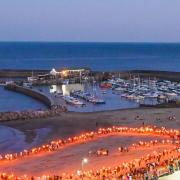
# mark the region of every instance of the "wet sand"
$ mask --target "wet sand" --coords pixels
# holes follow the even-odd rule
[[[54,139],[65,138],[71,136],[76,135],[82,132],[99,129],[97,128],[102,127],[109,127],[114,125],[118,126],[122,126],[137,127],[142,126],[143,121],[147,125],[155,125],[159,127],[164,126],[170,128],[180,129],[180,112],[179,108],[162,108],[158,109],[152,108],[141,108],[137,109],[118,110],[101,112],[85,113],[80,113],[74,112],[62,113],[60,116],[56,117],[40,119],[24,120],[13,121],[5,122],[0,123],[0,125],[8,126],[17,129],[25,134],[26,138],[26,142],[31,143],[36,136],[37,135],[33,133],[37,130],[35,129],[45,128],[49,128],[50,130],[47,135],[42,138],[39,145],[43,143],[47,143]],[[168,116],[176,115],[176,120],[168,120]],[[138,115],[140,119],[135,119]]]
[[[42,128],[31,131],[32,130],[27,131],[27,132],[32,135],[29,137],[33,137],[31,139],[24,135],[24,133],[16,129],[10,127],[4,126],[0,126],[0,153],[1,155],[9,153],[14,153],[22,151],[25,149],[29,149],[34,147],[41,143],[41,139],[47,135],[50,129],[46,128]]]

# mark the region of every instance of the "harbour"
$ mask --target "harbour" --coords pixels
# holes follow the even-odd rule
[[[151,76],[144,76],[144,71],[140,72],[139,74],[130,72],[108,72],[104,73],[100,72],[94,72],[87,68],[77,68],[71,69],[62,69],[60,72],[54,69],[50,70],[43,75],[41,70],[39,75],[37,70],[36,73],[31,72],[28,77],[18,79],[18,77],[12,81],[13,77],[9,82],[9,80],[1,78],[2,83],[4,80],[4,86],[1,86],[2,93],[10,93],[2,89],[10,84],[16,84],[20,87],[24,87],[25,91],[31,91],[37,94],[42,94],[43,97],[39,99],[39,95],[32,95],[35,100],[34,101],[40,100],[40,104],[45,102],[45,106],[43,105],[33,108],[26,106],[15,110],[41,109],[43,110],[47,104],[45,99],[46,95],[51,103],[47,103],[49,107],[55,105],[67,108],[68,111],[81,112],[86,112],[101,111],[122,109],[131,108],[136,108],[142,106],[154,106],[164,104],[168,104],[171,106],[173,103],[178,105],[180,93],[180,85],[176,78],[173,81],[158,77],[154,71],[148,72]],[[167,73],[161,72],[160,76]],[[31,96],[31,93],[25,94]],[[21,96],[26,98],[28,96]],[[8,109],[4,111],[8,111]]]
[[[164,0],[154,1],[130,0],[122,1],[115,0],[111,1],[82,0],[70,1],[48,1],[44,0],[18,1],[5,0],[0,7],[0,155],[0,180],[180,180],[180,174],[180,38],[179,34],[180,2]]]
[[[23,166],[16,164],[12,166],[16,172],[18,176],[22,177],[22,173],[27,172],[35,176],[39,176],[45,169],[52,170],[43,164],[38,158],[38,154],[44,153],[43,160],[53,161],[54,165],[51,162],[53,173],[49,173],[48,178],[58,171],[56,171],[56,160],[49,158],[49,153],[53,153],[54,159],[60,158],[63,162],[64,156],[60,157],[58,152],[65,147],[67,149],[61,153],[68,151],[73,153],[80,150],[87,157],[87,150],[90,149],[87,160],[94,160],[96,165],[90,164],[98,169],[102,166],[102,161],[98,161],[99,156],[106,159],[103,164],[109,161],[106,157],[114,160],[121,157],[116,153],[127,153],[127,157],[124,155],[129,167],[131,163],[127,161],[133,151],[133,158],[138,157],[142,163],[144,160],[140,155],[136,156],[134,149],[135,144],[127,145],[129,147],[123,147],[118,144],[122,138],[123,145],[126,145],[125,140],[131,137],[134,143],[137,141],[135,131],[141,140],[143,135],[148,139],[157,135],[161,137],[168,136],[169,140],[153,140],[145,142],[139,141],[137,146],[141,153],[151,153],[152,148],[157,151],[162,151],[168,154],[163,148],[168,148],[170,153],[172,153],[176,158],[174,162],[178,161],[179,149],[171,139],[179,139],[179,131],[175,129],[167,129],[162,126],[161,129],[157,129],[156,125],[167,125],[174,128],[179,122],[179,105],[180,85],[179,81],[176,81],[177,73],[174,79],[169,79],[169,77],[165,76],[167,72],[161,72],[159,76],[155,76],[154,72],[148,72],[148,76],[143,70],[141,73],[123,72],[94,72],[87,68],[67,68],[59,71],[54,68],[43,74],[38,74],[31,73],[30,76],[19,79],[2,79],[1,86],[5,92],[23,95],[43,104],[47,108],[43,109],[34,109],[13,111],[0,113],[0,122],[4,125],[0,135],[0,161],[4,162],[9,161],[22,161],[27,156],[32,159],[31,165],[34,163],[33,155],[37,162],[41,164],[42,171],[39,175],[35,168],[30,171],[26,169],[22,172],[18,170]],[[110,136],[113,146],[107,143],[106,139],[108,133],[117,133],[121,132],[122,137],[114,137]],[[160,166],[156,166],[160,177],[170,173]],[[3,135],[8,133],[11,137],[13,132],[13,138],[7,138],[12,142],[19,138],[18,143],[13,143],[10,145],[5,142],[7,137]],[[75,172],[77,163],[75,161],[73,169],[69,169],[72,163],[68,164],[68,167],[61,167],[67,172]],[[77,136],[77,132],[83,130],[92,130],[88,133]],[[65,138],[71,135],[67,140],[53,140],[60,136]],[[100,141],[92,141],[95,135],[103,139]],[[9,173],[12,167],[6,167],[3,163],[2,167]],[[81,171],[78,171],[77,175],[70,175],[73,177],[81,178]],[[136,126],[136,128],[121,127],[122,124],[129,126]],[[80,152],[76,161],[80,161],[81,156]],[[150,121],[154,126],[144,125],[149,123]],[[116,163],[111,166],[118,165],[120,158]],[[83,175],[93,177],[95,174]],[[81,150],[82,145],[82,141],[86,142]],[[154,176],[151,172],[147,176]],[[68,173],[67,176],[61,176],[64,178],[69,177]],[[97,132],[91,131],[97,128]],[[111,158],[115,155],[117,156],[115,159]],[[106,144],[105,149],[102,141]],[[3,179],[7,176],[2,174]],[[60,122],[61,127],[57,127]],[[116,143],[118,147],[113,147]],[[110,170],[108,175],[112,175]],[[113,124],[112,128],[108,126]],[[119,152],[115,152],[117,148]],[[52,141],[48,144],[51,139]]]

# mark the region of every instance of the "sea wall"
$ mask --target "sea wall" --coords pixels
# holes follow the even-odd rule
[[[116,77],[120,77],[126,79],[133,78],[133,76],[149,79],[148,78],[154,79],[153,78],[169,80],[174,81],[180,82],[180,72],[176,72],[162,71],[144,70],[130,70],[128,71],[114,71],[108,72],[93,71],[91,74],[95,80],[100,81],[106,80],[111,78],[112,76]]]
[[[31,97],[40,101],[50,108],[51,108],[55,105],[52,99],[43,93],[37,90],[35,90],[21,86],[19,86],[15,84],[9,84],[4,87],[7,90],[9,90],[13,91],[18,92]]]
[[[130,70],[128,71],[109,71],[105,72],[99,71],[91,71],[89,75],[92,76],[92,82],[94,79],[100,81],[112,76],[113,75],[118,76],[116,77],[127,78],[132,77],[133,75],[142,77],[143,78],[149,78],[149,77],[153,78],[155,77],[159,79],[165,79],[169,80],[176,81],[180,82],[180,72],[161,71],[149,70]],[[49,70],[23,70],[4,69],[0,70],[0,78],[26,78],[30,76],[32,76],[32,71],[34,76],[47,74],[51,71]],[[49,80],[51,81],[46,80],[47,82],[45,83],[40,81],[38,84],[47,84],[60,83],[62,82],[55,82],[57,81],[55,80]],[[73,79],[74,81],[78,81],[80,79]]]
[[[51,117],[59,115],[63,112],[67,112],[67,108],[65,106],[61,105],[56,105],[52,99],[43,93],[36,90],[16,85],[17,84],[9,84],[5,86],[5,89],[21,93],[25,95],[29,96],[42,102],[50,108],[46,110],[30,110],[11,112],[0,112],[0,121],[4,121],[17,120],[22,119],[22,120],[38,118]]]
[[[122,78],[125,77],[140,76],[142,78],[151,78],[164,79],[174,81],[180,82],[180,72],[176,72],[162,71],[145,70],[133,70],[131,71],[125,71],[120,73]]]
[[[0,70],[0,78],[26,78],[32,76],[32,71],[33,73],[34,76],[38,75],[42,75],[47,74],[51,71],[47,70],[23,70],[7,69],[4,69]]]

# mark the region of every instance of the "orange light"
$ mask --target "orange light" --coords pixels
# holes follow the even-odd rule
[[[129,134],[133,133],[134,134],[153,135],[157,135],[161,137],[170,137],[180,133],[178,132],[180,131],[171,129],[172,130],[168,130],[162,127],[163,128],[156,129],[158,128],[148,127],[135,128],[121,127],[117,127],[113,126],[112,128],[101,128],[97,130],[99,131],[93,131],[86,133],[81,134],[78,136],[70,137],[65,140],[60,140],[52,141],[48,144],[43,145],[39,147],[36,147],[30,150],[25,150],[19,153],[11,154],[7,154],[3,156],[0,156],[0,161],[4,161],[7,160],[11,161],[15,159],[22,158],[26,156],[37,154],[44,152],[55,151],[59,149],[64,147],[69,144],[76,144],[90,141],[96,138],[108,135],[116,134],[120,133],[120,134],[124,133],[128,135]],[[151,154],[146,155],[138,160],[138,162],[143,161],[147,158],[148,162],[151,162],[150,158],[155,159],[157,159],[159,155],[160,156],[164,157],[168,160],[172,158],[172,156],[178,159],[180,157],[180,153],[177,149],[177,147],[173,146],[174,149],[170,149],[168,150],[164,149],[163,153],[157,153],[156,150]],[[172,140],[162,140],[160,141],[156,140],[152,141],[152,139],[150,142],[146,142],[140,141],[136,144],[133,144],[127,148],[132,149],[135,147],[138,148],[154,146],[161,144],[163,145],[172,144],[178,146],[180,145],[180,144],[179,140],[176,145]],[[110,167],[108,168],[103,168],[97,171],[99,174],[102,170],[110,172],[114,172],[117,168]],[[126,162],[122,163],[121,166],[128,167],[129,167],[131,163],[136,164],[136,160],[130,160],[132,161],[128,163]],[[92,171],[84,172],[82,173],[88,175],[92,176],[95,172],[91,170]],[[7,176],[10,178],[14,177],[14,175],[10,175],[2,174],[2,176]],[[67,174],[63,174],[63,176],[70,176]],[[44,174],[45,177],[50,178],[50,176],[49,175],[45,176]],[[21,177],[17,177],[17,179],[21,179]],[[152,154],[155,157],[151,158]],[[73,174],[71,174],[71,176],[76,176]],[[26,175],[24,176],[28,179]]]
[[[64,77],[68,76],[68,70],[65,70],[61,71],[62,76]]]

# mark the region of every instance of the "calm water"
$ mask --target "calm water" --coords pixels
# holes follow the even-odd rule
[[[0,125],[0,154],[2,154],[13,153],[22,151],[25,149],[29,149],[42,143],[42,139],[47,136],[51,129],[49,128],[43,128],[34,130],[36,134],[36,136],[31,143],[27,143],[26,141],[26,137],[25,137],[24,133],[21,132],[16,129],[15,129],[5,126]]]
[[[121,70],[144,69],[158,70],[175,71],[180,71],[180,44],[161,44],[139,43],[23,43],[10,43],[12,42],[6,43],[0,42],[0,69],[50,69],[54,66],[56,69],[64,67],[78,67],[83,66],[92,68],[94,70]],[[5,92],[0,86],[0,111],[20,110],[29,109],[45,108],[45,106],[41,103],[23,95],[11,92]],[[125,103],[125,107],[129,106],[129,103]],[[111,106],[106,108],[111,109]],[[116,101],[113,102],[116,104]]]
[[[3,86],[0,86],[0,112],[9,111],[27,110],[28,109],[46,109],[47,107],[42,103],[29,97],[15,92],[4,90]]]
[[[101,88],[100,90],[99,86],[96,86],[96,94],[106,102],[105,104],[101,104],[95,105],[91,103],[84,100],[80,99],[79,100],[85,103],[85,106],[79,106],[67,104],[66,105],[68,109],[68,111],[81,112],[91,112],[100,111],[111,110],[120,109],[131,108],[135,108],[139,106],[138,103],[137,103],[133,101],[128,101],[116,93],[112,93],[112,91],[107,89],[105,94],[103,94]],[[58,93],[63,93],[63,95],[70,95],[70,92],[76,90],[86,90],[86,88],[84,88],[84,85],[80,85],[80,87],[77,83],[76,85],[64,85],[60,86],[53,85],[53,89],[52,90],[49,86],[45,86],[41,87],[41,89],[44,92],[50,94],[51,92],[53,97],[53,92],[55,91]],[[90,87],[88,88],[90,92],[93,92],[93,89],[94,88]],[[40,87],[34,87],[35,89],[39,89]],[[59,98],[61,98],[60,96]],[[57,98],[58,100],[58,97]]]
[[[50,69],[53,67],[57,68],[66,67],[71,67],[84,66],[92,68],[94,70],[119,70],[140,69],[163,70],[176,71],[180,71],[180,44],[162,44],[140,43],[0,43],[0,69],[4,68],[29,69],[35,68],[38,69]]]

